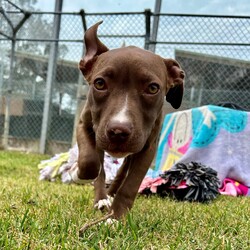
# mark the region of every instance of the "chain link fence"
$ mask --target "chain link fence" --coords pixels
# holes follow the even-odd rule
[[[26,12],[7,2],[0,7],[0,134],[1,138],[0,145],[5,148],[12,148],[44,153],[53,153],[65,151],[74,143],[74,137],[75,126],[86,95],[87,86],[78,69],[78,64],[84,52],[83,35],[86,29],[100,20],[104,21],[98,32],[100,38],[110,49],[124,46],[133,45],[147,49],[153,44],[156,53],[164,57],[177,58],[186,73],[185,91],[182,109],[190,108],[208,104],[216,104],[224,102],[231,102],[250,110],[250,49],[250,17],[203,16],[191,15],[173,15],[165,14],[155,15],[149,10],[137,13],[85,13],[81,11],[77,13]],[[156,41],[151,40],[154,17],[159,17],[159,27]],[[53,32],[55,27],[55,17],[60,17],[60,27],[58,36],[55,40]],[[45,140],[45,148],[41,149],[41,140]],[[42,133],[45,125],[46,133]],[[51,89],[50,93],[48,87],[49,82]],[[47,104],[48,110],[45,114]]]
[[[160,17],[161,22],[159,28],[156,53],[170,57],[174,57],[180,62],[186,73],[185,92],[185,99],[188,107],[199,106],[209,104],[230,103],[234,103],[246,109],[250,109],[250,92],[250,64],[249,60],[250,56],[250,17],[222,16],[203,16],[181,15],[172,15],[162,14]]]

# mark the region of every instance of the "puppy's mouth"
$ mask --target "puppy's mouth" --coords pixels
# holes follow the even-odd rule
[[[133,153],[135,153],[129,148],[128,148],[126,143],[124,144],[118,144],[120,145],[114,144],[109,142],[106,146],[104,150],[110,154],[112,156],[118,158],[123,158]]]
[[[105,151],[110,155],[116,158],[123,158],[131,154],[133,154],[138,152],[142,149],[141,148],[138,143],[134,143],[131,141],[127,141],[123,143],[113,143],[106,138],[104,137],[97,139],[97,147]],[[137,140],[132,140],[135,141]]]
[[[118,152],[117,152],[113,151],[115,152],[107,151],[108,154],[115,158],[124,158],[131,154],[133,153]]]

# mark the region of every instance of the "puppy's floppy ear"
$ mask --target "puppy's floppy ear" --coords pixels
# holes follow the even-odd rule
[[[180,107],[182,100],[184,88],[184,80],[185,74],[178,63],[178,62],[172,59],[164,59],[164,62],[167,68],[169,85],[170,85],[170,89],[168,91],[166,95],[166,100],[171,104],[173,108],[177,109]]]
[[[85,47],[86,50],[85,55],[79,64],[79,68],[83,74],[86,78],[90,72],[94,63],[99,55],[109,50],[98,38],[97,35],[98,26],[104,21],[100,21],[94,25],[89,28],[85,33],[84,37]]]

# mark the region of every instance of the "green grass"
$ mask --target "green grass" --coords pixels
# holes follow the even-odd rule
[[[93,191],[92,186],[82,186],[61,184],[59,181],[54,183],[38,181],[38,172],[37,165],[41,160],[49,157],[39,155],[0,151],[0,249],[112,249],[184,249],[237,249],[250,249],[250,213],[249,198],[243,197],[238,198],[221,196],[210,204],[205,204],[182,202],[177,202],[167,198],[151,197],[138,197],[131,212],[126,218],[124,222],[111,227],[105,225],[95,226],[87,230],[82,238],[78,238],[78,230],[87,222],[100,218],[101,214],[93,209]]]

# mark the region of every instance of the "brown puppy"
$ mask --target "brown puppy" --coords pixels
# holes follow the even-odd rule
[[[165,59],[148,51],[132,46],[111,50],[101,43],[97,36],[99,22],[86,31],[85,36],[86,54],[80,62],[79,67],[90,86],[87,101],[81,115],[77,131],[77,140],[79,151],[78,167],[71,174],[74,181],[78,183],[94,182],[95,190],[95,204],[100,210],[105,206],[113,212],[113,218],[118,219],[126,214],[132,206],[141,183],[153,159],[157,146],[157,142],[162,120],[162,109],[165,98],[174,108],[178,108],[182,102],[184,73],[176,61],[171,59]],[[105,175],[103,167],[104,151],[115,157],[125,157],[124,162],[107,193],[105,187]]]

